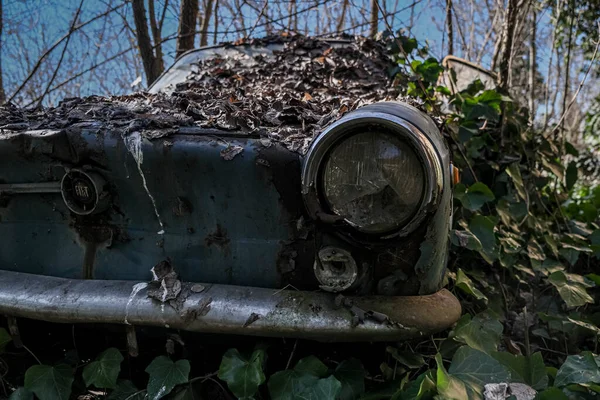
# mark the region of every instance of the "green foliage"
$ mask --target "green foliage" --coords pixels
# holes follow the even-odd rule
[[[340,363],[333,373],[317,358],[312,355],[299,361],[293,369],[276,372],[269,378],[268,389],[272,400],[298,400],[302,399],[347,400],[357,399],[365,392],[364,379],[365,373],[361,363],[353,358]]]
[[[505,352],[493,352],[491,355],[503,365],[507,368],[510,373],[512,382],[522,383],[526,384],[539,391],[546,389],[548,385],[548,377],[541,353],[537,352],[528,357],[520,355],[515,355]]]
[[[20,387],[12,393],[8,399],[9,400],[33,400],[34,396],[32,392],[27,389],[23,387]]]
[[[477,315],[472,318],[469,314],[465,314],[458,322],[456,326],[450,335],[455,341],[465,344],[471,348],[489,354],[496,351],[502,335],[503,327],[499,321],[484,315]]]
[[[594,283],[579,275],[566,273],[563,271],[556,271],[549,276],[548,280],[558,291],[561,297],[569,307],[576,307],[585,305],[587,303],[593,303],[594,301],[592,297],[587,293],[586,289],[594,286]]]
[[[464,400],[477,399],[481,398],[483,391],[483,386],[487,383],[507,382],[510,378],[510,374],[506,368],[496,360],[490,356],[480,351],[471,348],[467,346],[463,346],[457,350],[452,360],[451,366],[448,370],[444,367],[441,354],[436,355],[437,370],[436,381],[438,393],[447,399],[460,400]]]
[[[98,388],[115,388],[117,383],[117,379],[120,371],[120,367],[123,357],[117,349],[113,348],[109,348],[99,355],[96,360],[85,366],[83,373],[83,378],[85,383],[88,387],[93,385]]]
[[[106,400],[143,400],[146,394],[138,390],[132,382],[128,380],[121,380],[117,382],[115,389],[109,394]]]
[[[597,357],[590,352],[584,352],[579,355],[575,355],[569,356],[558,372],[554,381],[554,386],[561,387],[571,384],[590,384],[588,383],[600,384],[600,369],[596,361]]]
[[[238,398],[245,399],[253,398],[261,384],[265,382],[265,376],[263,372],[264,364],[266,356],[264,350],[260,349],[255,350],[249,358],[246,358],[239,353],[237,349],[230,349],[224,354],[219,370],[218,377],[227,383],[228,387]]]
[[[68,400],[71,393],[71,388],[74,380],[73,375],[73,371],[69,366],[63,365],[58,365],[54,367],[46,365],[36,365],[29,368],[25,374],[25,388],[33,393],[41,400]]]
[[[8,332],[4,328],[0,328],[0,355],[4,350],[5,346],[12,341],[12,338]]]
[[[152,400],[157,400],[169,394],[176,385],[182,384],[187,382],[189,378],[190,366],[189,361],[185,360],[180,360],[174,362],[165,356],[157,356],[145,370],[149,375],[149,380],[147,390],[147,397]]]

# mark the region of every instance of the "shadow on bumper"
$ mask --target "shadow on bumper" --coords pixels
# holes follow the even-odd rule
[[[461,315],[461,306],[457,299],[445,288],[431,295],[419,296],[351,296],[343,298],[328,293],[270,289],[225,285],[184,283],[178,298],[164,304],[147,296],[148,284],[130,281],[76,280],[4,271],[0,271],[0,314],[61,323],[110,323],[132,325],[159,326],[198,332],[279,337],[308,338],[323,341],[349,342],[356,341],[394,341],[414,338],[438,332],[452,326]]]

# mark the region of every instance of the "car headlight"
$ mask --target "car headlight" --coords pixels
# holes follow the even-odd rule
[[[443,176],[439,156],[426,134],[406,119],[397,116],[410,107],[400,103],[381,103],[352,112],[331,126],[313,142],[305,159],[302,181],[305,203],[313,217],[328,216],[328,220],[343,220],[350,229],[359,235],[375,237],[379,239],[402,236],[413,230],[423,219],[427,211],[436,200],[443,186]],[[411,108],[408,114],[414,116],[415,109]]]
[[[362,232],[373,233],[384,233],[400,228],[416,213],[421,203],[426,183],[422,164],[415,152],[408,144],[395,135],[381,131],[358,133],[336,145],[330,152],[323,169],[323,193],[329,207],[337,215],[344,216],[347,222]]]

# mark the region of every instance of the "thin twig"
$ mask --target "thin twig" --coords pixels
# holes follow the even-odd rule
[[[22,347],[38,362],[38,364],[42,365],[42,363],[39,359],[27,346],[23,345]]]
[[[254,25],[249,32],[250,33],[246,36],[248,37],[251,37],[258,24],[260,20],[263,16],[266,9],[268,5],[268,0],[265,0],[264,4],[256,20]]]
[[[600,22],[598,25],[599,32],[599,36],[593,53],[592,58],[583,78],[582,79],[577,89],[560,118],[551,132],[544,137],[549,138],[556,130],[560,128],[561,124],[571,107],[573,105],[586,81],[590,71],[595,62],[600,44]]]
[[[16,96],[25,86],[32,78],[39,68],[46,57],[56,49],[61,43],[69,38],[73,32],[77,31],[99,19],[104,17],[128,4],[127,1],[123,3],[114,7],[99,15],[83,23],[79,24],[58,40],[48,49],[42,54],[36,63],[31,71],[26,78],[11,96],[7,102],[11,102]]]
[[[69,33],[57,64],[52,75],[50,80],[47,85],[43,93],[40,97],[38,102],[36,108],[40,108],[44,98],[47,94],[56,77],[61,66],[66,52],[76,23],[78,19],[80,13],[82,9],[83,4],[85,0],[81,0],[70,27],[69,29]]]
[[[383,16],[383,20],[388,30],[392,36],[394,40],[403,54],[407,61],[410,61],[407,53],[404,49],[401,42],[397,39],[395,33],[394,35],[393,29],[387,20],[387,15],[381,7],[379,0],[375,0],[374,2],[379,10]],[[424,86],[422,81],[420,79],[416,79],[425,97],[426,101],[429,101],[429,97]],[[416,71],[411,62],[408,63],[408,64],[415,75],[418,75]],[[433,108],[433,104],[432,105]]]
[[[296,339],[291,353],[289,357],[287,362],[286,367],[285,369],[288,370],[290,366],[292,360],[296,350],[298,342],[298,339]]]

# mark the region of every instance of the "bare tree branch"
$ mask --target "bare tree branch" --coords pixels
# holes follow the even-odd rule
[[[154,45],[155,43],[155,49],[156,59],[160,66],[160,70],[164,70],[164,65],[162,47],[160,44],[161,40],[162,23],[160,28],[157,22],[155,14],[154,0],[148,0],[148,8],[150,24],[153,40]],[[167,3],[167,1],[164,2]]]
[[[3,77],[2,71],[3,73],[2,64],[2,52],[0,51],[0,105],[4,104],[5,100],[5,95],[2,75]],[[2,4],[3,0],[0,0],[0,49],[2,48],[2,37],[3,17],[3,11]]]
[[[452,0],[446,0],[446,22],[447,26],[448,44],[448,52],[449,56],[454,54],[453,41],[453,32],[452,9]]]
[[[69,30],[69,34],[67,38],[58,62],[54,70],[53,74],[46,87],[44,91],[40,97],[36,106],[36,108],[40,108],[44,98],[47,94],[56,77],[57,74],[61,66],[73,32],[73,30],[78,19],[83,6],[84,0],[81,0],[78,9],[77,9]]]
[[[369,36],[373,38],[377,35],[378,29],[378,20],[379,22],[378,15],[379,5],[377,0],[371,0],[371,10],[370,25],[370,29]]]
[[[213,40],[213,44],[216,44],[217,42],[217,38],[219,15],[218,16],[219,6],[219,0],[215,0],[214,13],[214,25]]]
[[[595,63],[597,57],[600,44],[600,23],[598,23],[598,37],[596,42],[595,47],[591,60],[582,80],[581,81],[576,91],[572,97],[554,128],[546,137],[549,137],[559,129],[569,110],[574,103],[581,90],[585,84],[590,71]]]
[[[156,59],[148,32],[148,26],[144,4],[144,0],[132,0],[132,6],[136,31],[137,42],[144,68],[148,86],[155,81],[161,73],[160,65]]]
[[[199,5],[198,0],[182,0],[181,4],[179,22],[177,46],[176,55],[178,57],[185,52],[194,48],[194,44],[195,34],[194,36],[196,22],[199,9]]]
[[[200,33],[200,46],[202,47],[208,45],[208,36],[207,32],[212,14],[213,6],[213,0],[206,0],[204,10],[204,14],[202,17]]]
[[[104,17],[117,10],[125,6],[128,3],[122,3],[91,19],[74,27],[73,29],[58,40],[49,48],[42,54],[26,78],[21,84],[15,91],[8,100],[10,103],[16,96],[26,85],[31,79],[37,71],[47,56],[51,53],[64,41],[73,33],[77,31],[99,19]]]
[[[516,20],[518,8],[518,0],[508,0],[508,4],[502,31],[503,40],[502,51],[500,58],[498,78],[498,86],[502,89],[506,90],[508,87],[508,81],[511,64],[511,58]]]
[[[348,6],[349,0],[343,0],[342,8],[341,12],[336,28],[337,31],[342,31],[343,28],[345,23],[346,13]]]
[[[256,20],[254,25],[249,32],[250,33],[246,36],[248,37],[251,37],[254,31],[257,27],[260,20],[263,16],[268,5],[268,0],[265,0],[264,4]],[[268,25],[271,23],[267,22],[263,25]]]
[[[529,125],[532,126],[535,119],[535,86],[537,54],[536,53],[537,49],[536,45],[537,17],[537,11],[534,4],[531,8],[530,45],[529,54],[529,69],[528,73],[529,93],[528,103],[529,113]]]

